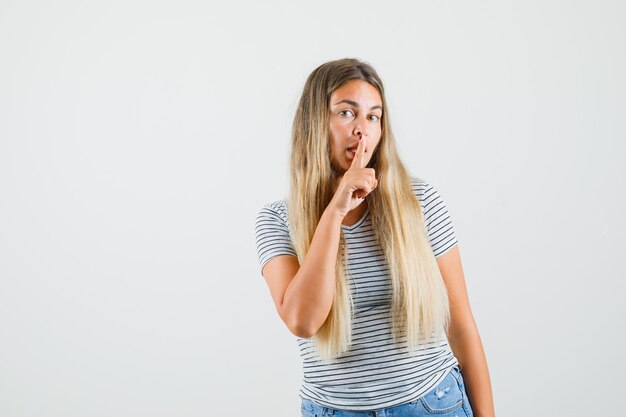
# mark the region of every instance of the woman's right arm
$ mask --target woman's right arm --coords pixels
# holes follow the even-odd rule
[[[299,265],[297,257],[289,255],[283,255],[272,258],[264,267],[262,273],[267,282],[278,313],[291,332],[298,337],[309,338],[313,336],[326,320],[332,306],[335,288],[335,266],[339,244],[341,225],[344,217],[337,211],[328,206],[322,215],[312,239],[309,249],[301,265]]]
[[[320,218],[309,248],[300,266],[296,256],[288,255],[276,256],[265,264],[262,273],[267,282],[278,313],[291,332],[298,337],[309,338],[313,336],[326,320],[333,304],[336,276],[335,268],[340,239],[341,225],[347,213],[362,203],[365,198],[378,184],[374,169],[364,167],[364,154],[367,142],[365,138],[359,142],[352,164],[341,179],[331,201]]]

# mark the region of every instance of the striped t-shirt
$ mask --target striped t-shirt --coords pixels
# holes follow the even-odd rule
[[[361,219],[351,226],[341,225],[347,244],[349,285],[354,303],[354,318],[352,324],[352,346],[329,365],[319,361],[313,339],[296,338],[303,364],[304,379],[299,392],[300,396],[330,408],[359,411],[387,408],[416,400],[439,384],[457,362],[445,336],[438,341],[433,338],[426,344],[420,346],[418,354],[412,356],[404,349],[400,349],[394,344],[391,332],[391,305],[392,289],[388,265],[374,236],[368,207]],[[261,268],[272,258],[279,255],[297,255],[290,239],[286,200],[279,200],[265,205],[258,213],[255,227],[257,251]],[[435,189],[423,179],[415,177],[411,179],[413,191],[420,201],[429,238],[434,255],[438,257],[458,243],[450,216],[443,201]]]

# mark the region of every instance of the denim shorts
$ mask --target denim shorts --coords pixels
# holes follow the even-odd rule
[[[301,412],[303,417],[324,417],[328,416],[341,417],[419,417],[426,416],[449,417],[473,417],[473,413],[466,393],[462,375],[459,366],[455,365],[444,379],[428,393],[413,401],[389,408],[366,411],[354,411],[334,409],[320,405],[310,400],[302,398]]]

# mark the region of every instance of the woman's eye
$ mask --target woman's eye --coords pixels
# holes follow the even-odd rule
[[[349,117],[353,116],[353,115],[352,111],[348,110],[343,110],[338,113],[341,115],[345,115],[343,116]]]
[[[380,117],[377,115],[372,115],[371,117],[372,121],[377,122],[381,121],[380,120]]]

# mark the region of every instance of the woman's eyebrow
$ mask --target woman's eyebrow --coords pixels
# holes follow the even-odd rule
[[[355,107],[358,107],[358,103],[354,101],[350,100],[344,99],[332,105],[335,106],[342,103],[346,103],[351,105]],[[370,107],[370,110],[379,109],[383,110],[382,109],[382,106],[378,105],[377,105]]]

